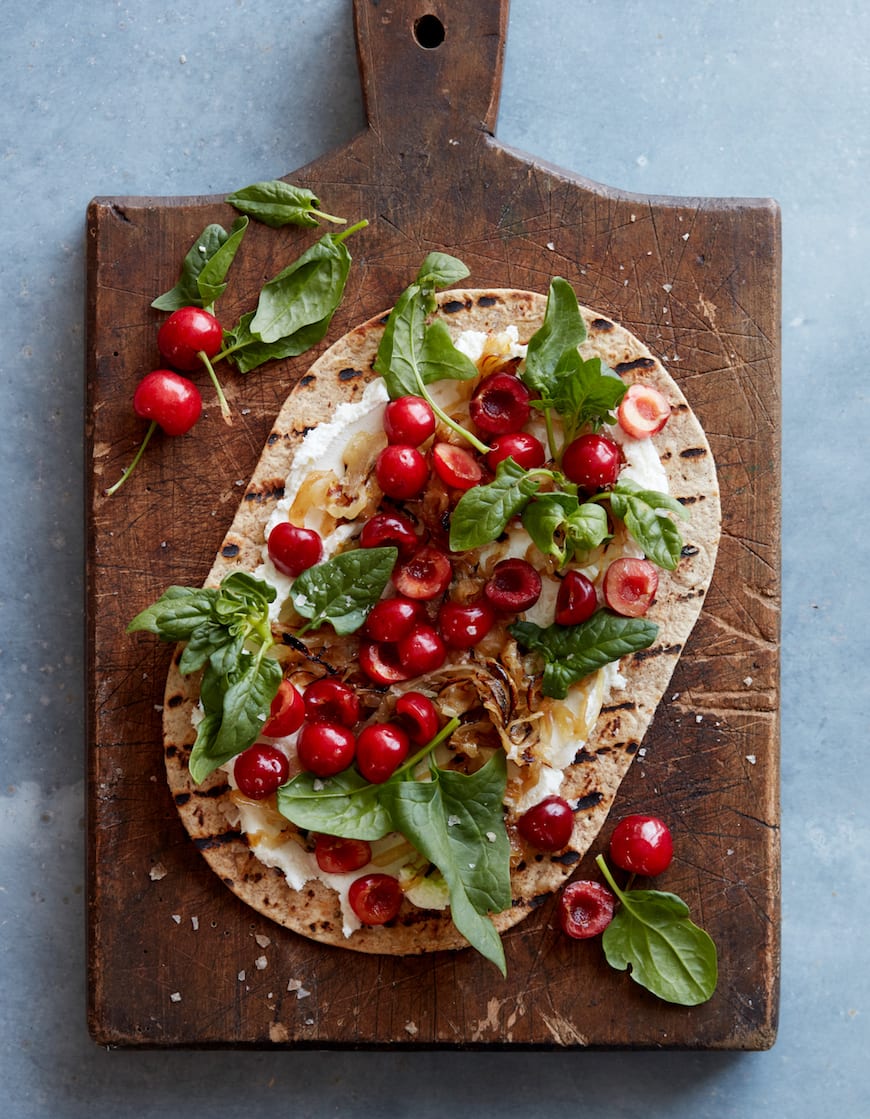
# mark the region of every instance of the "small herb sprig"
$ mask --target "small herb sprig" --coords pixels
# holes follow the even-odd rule
[[[715,991],[718,979],[718,963],[716,946],[709,934],[691,921],[687,904],[675,894],[655,890],[619,889],[603,856],[598,854],[596,862],[620,905],[602,936],[602,946],[608,963],[617,970],[628,970],[632,979],[664,1001],[685,1006],[695,1006],[707,1001]]]
[[[489,915],[503,911],[511,905],[510,846],[504,824],[503,801],[506,785],[506,759],[502,750],[496,750],[483,767],[470,775],[437,766],[433,754],[435,747],[452,734],[460,722],[455,717],[424,747],[404,763],[385,783],[369,784],[354,767],[326,780],[302,772],[277,791],[278,811],[299,827],[349,838],[377,840],[392,832],[399,832],[440,871],[448,888],[452,922],[470,944],[506,974],[504,948]],[[427,760],[428,772],[420,776],[419,768]]]

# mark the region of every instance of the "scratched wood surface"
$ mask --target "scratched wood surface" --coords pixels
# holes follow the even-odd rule
[[[88,436],[92,467],[89,501],[89,1024],[95,1040],[118,1046],[664,1047],[765,1048],[775,1039],[779,968],[778,746],[779,524],[779,214],[773,201],[631,196],[505,148],[494,138],[508,0],[355,1],[354,15],[368,127],[349,144],[284,177],[314,190],[332,212],[371,223],[351,244],[354,264],[343,303],[323,344],[313,353],[242,376],[222,374],[237,420],[229,429],[213,405],[189,436],[155,441],[132,481],[112,500],[101,492],[120,472],[144,433],[130,406],[134,385],[156,359],[154,296],[170,287],[193,239],[210,220],[229,226],[236,214],[219,198],[102,198],[89,207]],[[391,304],[432,248],[454,253],[468,263],[471,283],[545,290],[553,274],[571,280],[581,301],[626,324],[664,358],[708,432],[719,470],[724,516],[717,571],[702,614],[643,747],[619,793],[617,810],[655,812],[672,822],[679,850],[665,886],[684,897],[720,947],[721,977],[714,999],[694,1010],[666,1006],[605,965],[598,943],[569,942],[557,929],[552,901],[506,937],[508,979],[470,951],[406,958],[367,957],[303,940],[248,909],[213,875],[183,829],[163,778],[160,707],[169,648],[123,633],[128,620],[172,583],[195,585],[204,579],[282,400],[318,351],[353,325]],[[312,241],[312,232],[251,226],[220,307],[227,321],[252,307],[259,287]]]

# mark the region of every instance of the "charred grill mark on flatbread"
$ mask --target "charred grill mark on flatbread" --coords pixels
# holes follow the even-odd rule
[[[482,308],[486,308],[494,306],[498,301],[496,297],[492,296],[479,296],[477,299],[477,305]]]
[[[680,457],[684,459],[697,458],[706,456],[708,452],[705,447],[690,447],[679,452]]]
[[[454,314],[469,309],[471,305],[470,301],[463,301],[453,300],[442,304],[442,309],[445,313]]]
[[[247,491],[242,500],[248,503],[262,503],[280,500],[284,494],[284,485],[283,481],[272,481],[262,488]]]
[[[662,646],[654,646],[631,654],[632,658],[637,662],[644,661],[655,657],[664,656],[671,656],[678,657],[682,650],[682,644],[675,644],[666,647]]]
[[[580,811],[586,811],[599,805],[603,799],[603,794],[600,790],[596,790],[581,797],[573,803],[573,808],[575,812]]]
[[[226,543],[221,549],[220,553],[223,557],[228,559],[235,558],[241,550],[239,545],[234,543]]]
[[[356,380],[364,376],[363,372],[352,367],[347,367],[342,369],[338,373],[338,377],[340,381],[345,382]]]
[[[681,555],[683,558],[687,558],[698,555],[701,549],[693,545],[684,545],[681,550]]]
[[[226,846],[241,840],[242,836],[241,832],[236,829],[230,829],[219,833],[207,835],[202,837],[193,837],[193,841],[198,850],[204,851]]]
[[[609,333],[615,329],[614,324],[609,320],[605,318],[595,318],[591,324],[591,328],[600,333]]]
[[[637,370],[651,370],[656,368],[656,360],[650,357],[641,357],[633,360],[621,362],[615,366],[615,371],[621,375],[627,373]]]

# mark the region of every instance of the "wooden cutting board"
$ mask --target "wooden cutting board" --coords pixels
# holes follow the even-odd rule
[[[778,993],[778,801],[780,252],[778,208],[769,200],[644,197],[605,187],[505,148],[493,137],[507,21],[507,0],[354,0],[354,17],[368,126],[354,141],[285,178],[315,191],[328,211],[371,223],[349,243],[354,261],[344,300],[325,342],[312,353],[241,376],[223,372],[236,423],[225,426],[204,381],[207,414],[187,437],[156,439],[130,482],[112,499],[102,492],[128,462],[145,429],[130,409],[134,386],[157,361],[155,296],[173,285],[191,242],[210,221],[229,226],[237,214],[219,198],[96,198],[88,210],[88,437],[92,467],[88,510],[89,840],[89,1024],[100,1044],[124,1046],[656,1047],[766,1048],[775,1037]],[[125,636],[126,623],[171,584],[199,585],[207,573],[283,398],[320,350],[351,326],[390,306],[433,248],[460,256],[471,270],[469,285],[546,289],[552,275],[567,277],[582,302],[625,324],[662,356],[706,427],[718,465],[725,520],[716,574],[702,614],[642,749],[619,794],[616,811],[658,813],[672,824],[679,852],[663,886],[681,895],[720,947],[721,978],[713,1000],[692,1010],[662,1004],[604,963],[598,942],[570,942],[557,930],[552,900],[506,937],[508,979],[470,950],[415,958],[367,957],[303,940],[248,909],[213,875],[183,829],[163,777],[160,706],[170,650],[146,635]],[[252,223],[219,310],[227,322],[253,307],[261,283],[298,255],[318,234],[290,227],[280,233]]]

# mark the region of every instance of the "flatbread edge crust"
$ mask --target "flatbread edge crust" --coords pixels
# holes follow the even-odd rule
[[[512,875],[513,906],[492,919],[501,932],[519,923],[569,877],[597,836],[612,807],[618,789],[642,741],[701,608],[712,577],[720,532],[721,512],[715,465],[705,433],[675,381],[641,341],[622,326],[594,311],[581,306],[589,335],[583,349],[595,352],[628,382],[639,380],[661,389],[673,406],[671,419],[654,441],[668,475],[670,492],[688,508],[691,519],[681,524],[684,541],[683,558],[675,572],[661,571],[657,599],[647,616],[661,627],[654,646],[623,658],[621,670],[629,684],[606,701],[588,745],[566,771],[561,794],[577,807],[572,839],[567,849],[554,855],[531,851]],[[178,673],[179,648],[172,659],[165,688],[163,723],[166,777],[183,824],[214,873],[245,903],[283,926],[319,942],[368,953],[407,955],[468,946],[445,912],[422,910],[405,903],[396,921],[386,926],[360,929],[345,937],[337,894],[317,880],[310,881],[300,892],[290,889],[281,871],[264,865],[249,848],[244,836],[228,823],[234,811],[225,774],[219,769],[199,787],[191,781],[186,763],[196,734],[190,719],[198,700],[198,677]],[[372,366],[387,315],[383,312],[350,331],[325,351],[292,390],[283,405],[206,582],[216,586],[231,570],[253,570],[261,563],[264,526],[280,498],[295,451],[310,428],[329,419],[336,402],[357,400],[374,374]],[[477,289],[440,292],[437,313],[446,321],[454,338],[465,329],[496,333],[514,323],[524,343],[542,323],[547,299],[538,293],[509,289]]]

